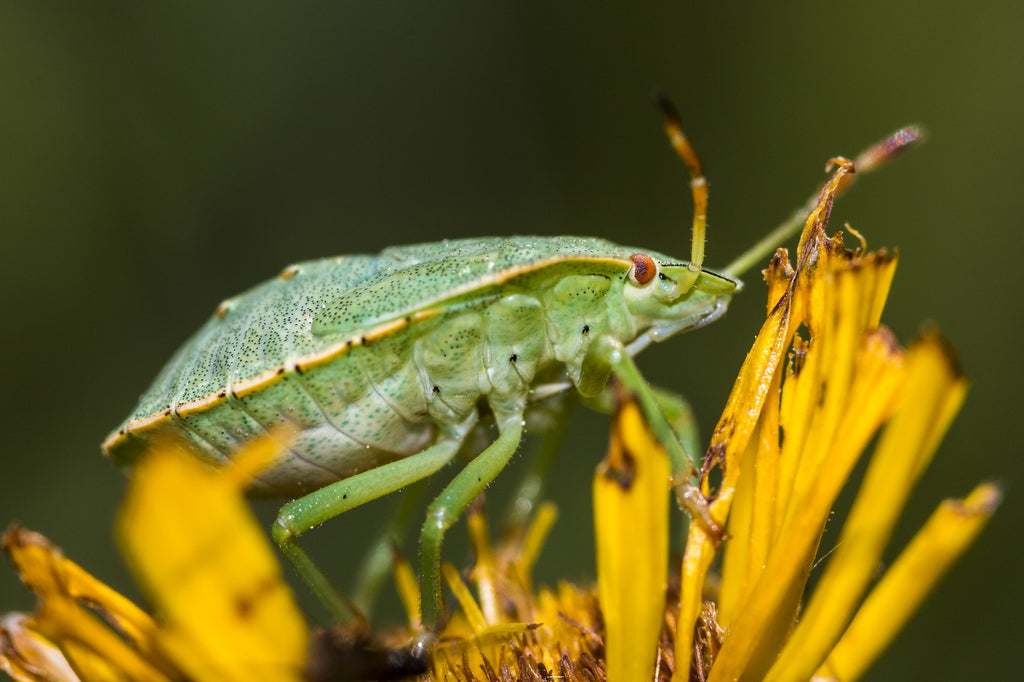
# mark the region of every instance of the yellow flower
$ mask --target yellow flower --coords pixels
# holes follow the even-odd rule
[[[847,250],[840,234],[828,238],[825,231],[834,199],[855,164],[837,158],[838,168],[807,219],[794,266],[780,249],[765,272],[769,295],[766,319],[739,374],[705,456],[702,483],[713,518],[727,529],[720,538],[698,523],[691,523],[679,577],[668,579],[668,462],[630,396],[622,396],[613,424],[609,453],[594,479],[598,587],[560,587],[530,596],[528,572],[537,543],[517,559],[497,563],[476,514],[471,522],[478,559],[472,574],[482,601],[478,605],[453,568],[445,571],[462,609],[443,634],[427,680],[590,679],[630,682],[634,680],[856,680],[875,660],[941,576],[979,532],[1000,501],[994,484],[981,484],[964,499],[945,501],[878,582],[874,581],[883,552],[904,503],[961,404],[968,387],[950,351],[935,332],[928,332],[905,350],[879,322],[897,262],[897,255]],[[877,443],[856,501],[813,592],[806,589],[833,504],[860,456],[877,435]],[[500,545],[500,555],[516,557],[515,542]],[[406,602],[415,604],[415,587],[410,585]]]

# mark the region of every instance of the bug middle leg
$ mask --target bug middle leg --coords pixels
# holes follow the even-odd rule
[[[453,440],[442,440],[422,452],[333,483],[284,505],[279,512],[272,529],[272,537],[303,579],[328,610],[333,618],[342,621],[351,619],[355,614],[351,605],[336,589],[305,551],[297,544],[297,536],[350,509],[412,484],[431,475],[452,459],[460,447],[460,442]]]
[[[502,533],[517,533],[525,530],[538,506],[549,476],[549,472],[557,454],[560,450],[571,421],[571,416],[580,402],[575,392],[565,392],[558,396],[547,399],[544,404],[534,405],[533,410],[543,410],[543,416],[546,423],[542,428],[543,436],[535,452],[531,453],[527,471],[520,480],[502,518]]]
[[[521,441],[523,429],[522,416],[517,416],[501,422],[501,434],[493,443],[466,465],[463,469],[429,506],[421,537],[420,573],[422,622],[429,632],[436,632],[440,624],[443,611],[441,584],[441,549],[445,533],[451,528],[469,505],[494,479],[508,463]]]

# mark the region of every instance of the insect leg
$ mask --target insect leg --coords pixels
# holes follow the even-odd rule
[[[678,503],[690,516],[718,538],[723,530],[710,514],[706,500],[693,479],[698,471],[694,453],[687,453],[661,408],[655,393],[644,378],[621,342],[609,337],[604,337],[592,345],[589,355],[594,354],[586,364],[596,365],[607,364],[625,387],[636,395],[650,427],[668,454],[672,468],[672,478]]]
[[[522,437],[523,425],[521,416],[505,420],[501,427],[501,434],[494,442],[467,464],[464,468],[428,507],[426,520],[421,534],[421,602],[422,622],[429,631],[436,631],[440,624],[443,608],[440,578],[442,542],[446,531],[451,528],[471,502],[481,493],[506,465],[518,447]]]
[[[324,487],[283,506],[272,529],[273,538],[300,575],[335,619],[348,621],[353,615],[353,608],[331,583],[297,542],[297,536],[352,508],[412,484],[431,475],[453,458],[461,445],[458,441],[444,440],[419,453],[364,472]]]

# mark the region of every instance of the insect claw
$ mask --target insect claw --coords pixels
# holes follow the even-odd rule
[[[849,173],[855,172],[855,165],[853,161],[841,156],[837,156],[829,159],[825,166],[825,172],[828,173],[836,166],[842,166],[847,168]]]
[[[717,546],[725,537],[724,529],[720,523],[713,518],[708,502],[698,487],[686,482],[676,488],[676,496],[679,503],[691,517],[709,536]]]
[[[437,641],[437,633],[429,629],[425,629],[417,634],[414,638],[409,650],[411,657],[419,659],[426,659],[427,654]]]

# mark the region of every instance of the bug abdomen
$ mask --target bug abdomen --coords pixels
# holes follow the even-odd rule
[[[534,373],[550,359],[545,316],[541,303],[531,295],[513,294],[494,300],[478,301],[377,337],[353,338],[346,352],[329,362],[285,376],[252,402],[276,406],[259,421],[270,424],[284,417],[300,423],[304,429],[291,448],[311,464],[308,472],[287,463],[262,476],[280,495],[291,491],[290,480],[301,476],[306,484],[323,476],[316,468],[337,472],[336,479],[421,451],[441,432],[445,436],[460,441],[476,422],[479,399],[486,395],[499,416],[522,414]],[[293,392],[287,400],[278,390],[297,386],[305,396]],[[310,404],[321,414],[310,418]],[[246,412],[255,416],[255,407],[246,404]]]

